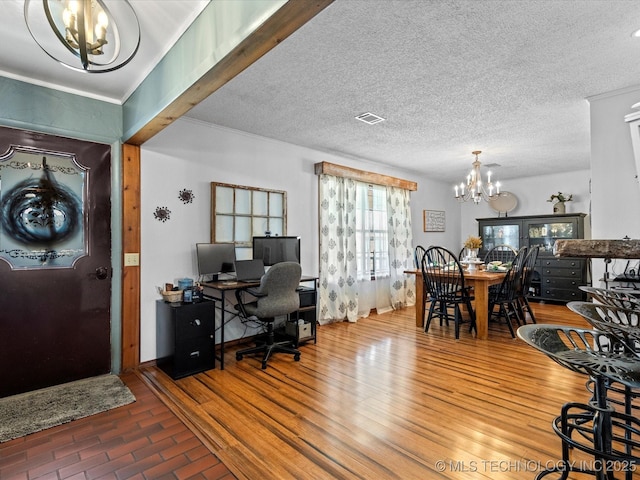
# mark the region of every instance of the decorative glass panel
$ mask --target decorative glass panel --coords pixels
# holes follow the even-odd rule
[[[258,215],[265,216],[268,214],[268,193],[263,191],[253,191],[253,215],[258,216]]]
[[[236,194],[235,213],[238,214],[251,215],[251,191],[246,189],[241,189],[236,189]]]
[[[247,248],[237,247],[236,250],[236,259],[239,260],[248,260],[252,259],[253,253],[253,252],[252,248]]]
[[[283,222],[281,218],[271,218],[269,222],[269,231],[270,229],[272,235],[276,235],[281,236],[285,235]]]
[[[284,209],[284,200],[283,202],[284,195],[279,193],[272,192],[269,196],[269,215],[273,217],[277,217],[281,216]]]
[[[236,219],[235,237],[234,240],[237,243],[249,243],[252,241],[251,234],[251,217],[241,217],[237,216]]]
[[[286,236],[286,192],[212,182],[211,186],[212,198],[212,227],[211,243],[235,243],[237,256],[241,251],[251,251],[252,236],[264,236],[268,231],[273,235]]]
[[[233,223],[234,217],[230,215],[217,215],[215,220],[216,224],[216,243],[226,243],[233,242],[234,230]]]
[[[71,268],[80,257],[87,255],[85,206],[87,169],[77,163],[75,156],[32,149],[18,146],[10,149],[0,160],[0,258],[9,263],[12,269],[56,268]]]
[[[216,201],[215,205],[217,214],[218,213],[234,214],[234,189],[225,187],[218,186],[216,190],[215,197]]]
[[[267,231],[269,230],[267,218],[261,217],[254,217],[253,219],[252,236],[264,236]]]

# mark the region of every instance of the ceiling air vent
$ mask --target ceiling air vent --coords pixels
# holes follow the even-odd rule
[[[384,121],[385,119],[379,116],[369,112],[361,114],[355,117],[356,119],[368,124],[371,125]]]

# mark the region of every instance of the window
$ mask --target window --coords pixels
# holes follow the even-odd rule
[[[356,194],[357,209],[356,214],[356,242],[357,272],[359,280],[389,277],[388,224],[386,198],[386,189],[382,186],[358,183]]]
[[[243,186],[212,182],[211,187],[212,208],[211,231],[211,242],[216,243],[234,243],[236,247],[236,255],[238,259],[246,259],[252,257],[252,236],[264,236],[268,231],[272,235],[286,235],[286,192]]]

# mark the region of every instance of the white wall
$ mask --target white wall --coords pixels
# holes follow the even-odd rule
[[[318,275],[318,254],[317,177],[314,172],[314,163],[326,161],[418,182],[418,191],[411,196],[415,243],[459,244],[459,208],[449,195],[450,186],[418,178],[415,173],[345,158],[186,119],[180,119],[143,145],[141,157],[141,362],[156,358],[155,337],[155,306],[159,296],[156,287],[183,277],[197,278],[195,243],[210,241],[210,181],[287,191],[288,223],[287,234],[301,236],[301,262],[304,274]],[[422,209],[447,210],[447,231],[442,234],[426,234],[422,232]],[[237,321],[226,326],[225,339],[229,340],[250,334]],[[171,211],[170,220],[164,223],[154,219],[155,207],[166,207]],[[183,204],[177,196],[181,189],[193,190],[193,204]]]
[[[425,247],[432,245],[439,245],[455,251],[460,242],[460,208],[452,193],[451,186],[447,183],[438,182],[427,179],[419,179],[418,184],[418,191],[413,193],[411,197],[412,213],[413,241],[414,245],[421,245]],[[445,232],[424,232],[423,215],[424,210],[445,211]]]
[[[576,172],[562,173],[516,179],[500,180],[504,186],[504,190],[512,193],[519,200],[515,209],[507,214],[510,216],[545,215],[553,213],[553,204],[547,201],[551,195],[560,191],[566,194],[573,194],[573,201],[566,203],[566,213],[590,213],[590,170],[584,170]],[[477,218],[491,218],[499,216],[485,201],[477,205],[472,202],[461,203],[461,242],[470,235],[478,235],[478,225]]]
[[[621,239],[626,236],[636,239],[640,238],[640,193],[634,159],[629,127],[623,117],[632,112],[631,106],[640,101],[640,88],[636,87],[590,98],[592,195],[592,238],[597,239]],[[604,270],[604,261],[593,259],[594,285],[598,286]],[[622,274],[626,261],[617,260],[609,266],[615,271]]]

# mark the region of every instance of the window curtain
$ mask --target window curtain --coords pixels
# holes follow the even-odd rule
[[[320,174],[319,181],[320,207],[319,211],[320,221],[319,299],[319,322],[323,324],[346,319],[352,322],[357,320],[358,301],[356,245],[356,182],[350,179]]]
[[[356,246],[358,262],[358,317],[367,317],[373,308],[379,313],[391,310],[391,305],[389,291],[389,272],[387,204],[385,187],[357,182],[356,187],[356,234]]]
[[[403,274],[405,270],[413,268],[413,260],[410,202],[410,191],[395,187],[373,186],[345,178],[320,175],[320,242],[319,323],[324,324],[345,319],[353,323],[360,317],[368,315],[371,309],[376,309],[378,313],[415,304],[415,276]],[[375,254],[370,255],[372,241]]]
[[[415,305],[415,275],[408,275],[403,272],[414,267],[411,214],[410,203],[410,194],[408,190],[396,187],[386,187],[389,247],[389,284],[392,309],[396,309]]]

